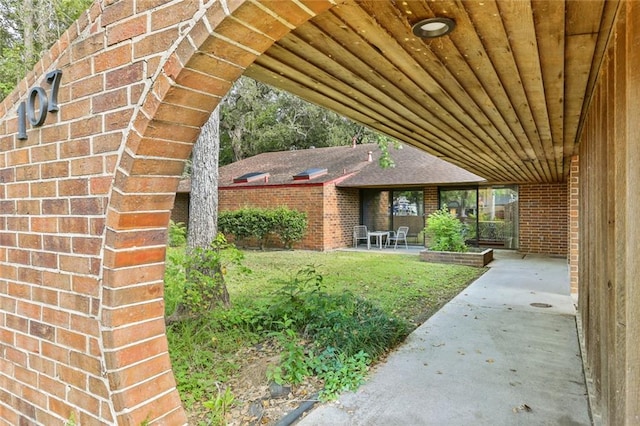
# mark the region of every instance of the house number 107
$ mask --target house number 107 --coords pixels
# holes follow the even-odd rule
[[[30,90],[26,101],[21,102],[18,108],[18,140],[24,140],[28,139],[26,128],[27,119],[33,127],[39,127],[44,123],[48,112],[57,112],[59,109],[57,102],[58,92],[62,74],[62,70],[55,70],[50,72],[46,76],[46,80],[51,86],[49,99],[43,87],[35,87]],[[36,112],[36,99],[38,107]]]

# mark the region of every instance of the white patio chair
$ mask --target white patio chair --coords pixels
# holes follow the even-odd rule
[[[397,249],[398,241],[404,242],[406,248],[408,249],[407,239],[407,235],[409,230],[409,226],[400,226],[397,231],[390,231],[389,237],[387,239],[386,246],[388,247],[391,242],[395,243],[394,244],[394,249]]]
[[[353,237],[354,248],[357,248],[358,242],[360,240],[366,240],[368,250],[370,247],[370,239],[368,231],[367,226],[363,225],[354,226]]]

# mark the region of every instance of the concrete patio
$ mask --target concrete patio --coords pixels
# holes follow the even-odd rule
[[[327,425],[591,425],[590,412],[576,327],[574,301],[569,292],[567,260],[498,250],[489,271],[471,285],[410,335],[406,342],[371,372],[369,379],[357,392],[344,394],[338,401],[320,405],[297,423],[304,426]]]

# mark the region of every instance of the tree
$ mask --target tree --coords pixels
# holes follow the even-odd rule
[[[218,106],[212,113],[202,129],[192,153],[191,193],[189,211],[189,220],[187,240],[187,251],[192,260],[187,269],[188,287],[201,294],[190,296],[195,296],[199,302],[197,308],[201,310],[209,310],[219,303],[228,306],[230,301],[224,278],[221,251],[226,245],[223,236],[218,236],[217,227],[218,205],[218,169],[220,109]]]
[[[221,131],[220,164],[224,165],[264,152],[282,151],[286,150],[345,145],[357,143],[377,142],[385,154],[385,147],[392,140],[359,124],[326,109],[310,103],[291,94],[271,87],[247,77],[241,77],[233,86],[222,105],[221,114]]]
[[[191,170],[191,190],[187,244],[188,248],[192,249],[196,247],[208,247],[213,241],[217,234],[218,184],[219,131],[220,115],[220,109],[218,106],[211,115],[206,124],[202,127],[200,135],[192,151]]]
[[[33,66],[39,59],[44,51],[49,48],[91,3],[91,0],[0,0],[0,100],[4,99],[14,88],[18,82]]]

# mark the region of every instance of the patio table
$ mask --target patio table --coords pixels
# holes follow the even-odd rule
[[[383,237],[388,238],[389,236],[389,231],[373,231],[368,233],[369,238],[370,237],[372,236],[376,237],[376,245],[377,243],[379,249],[382,249],[383,245],[382,246]]]

